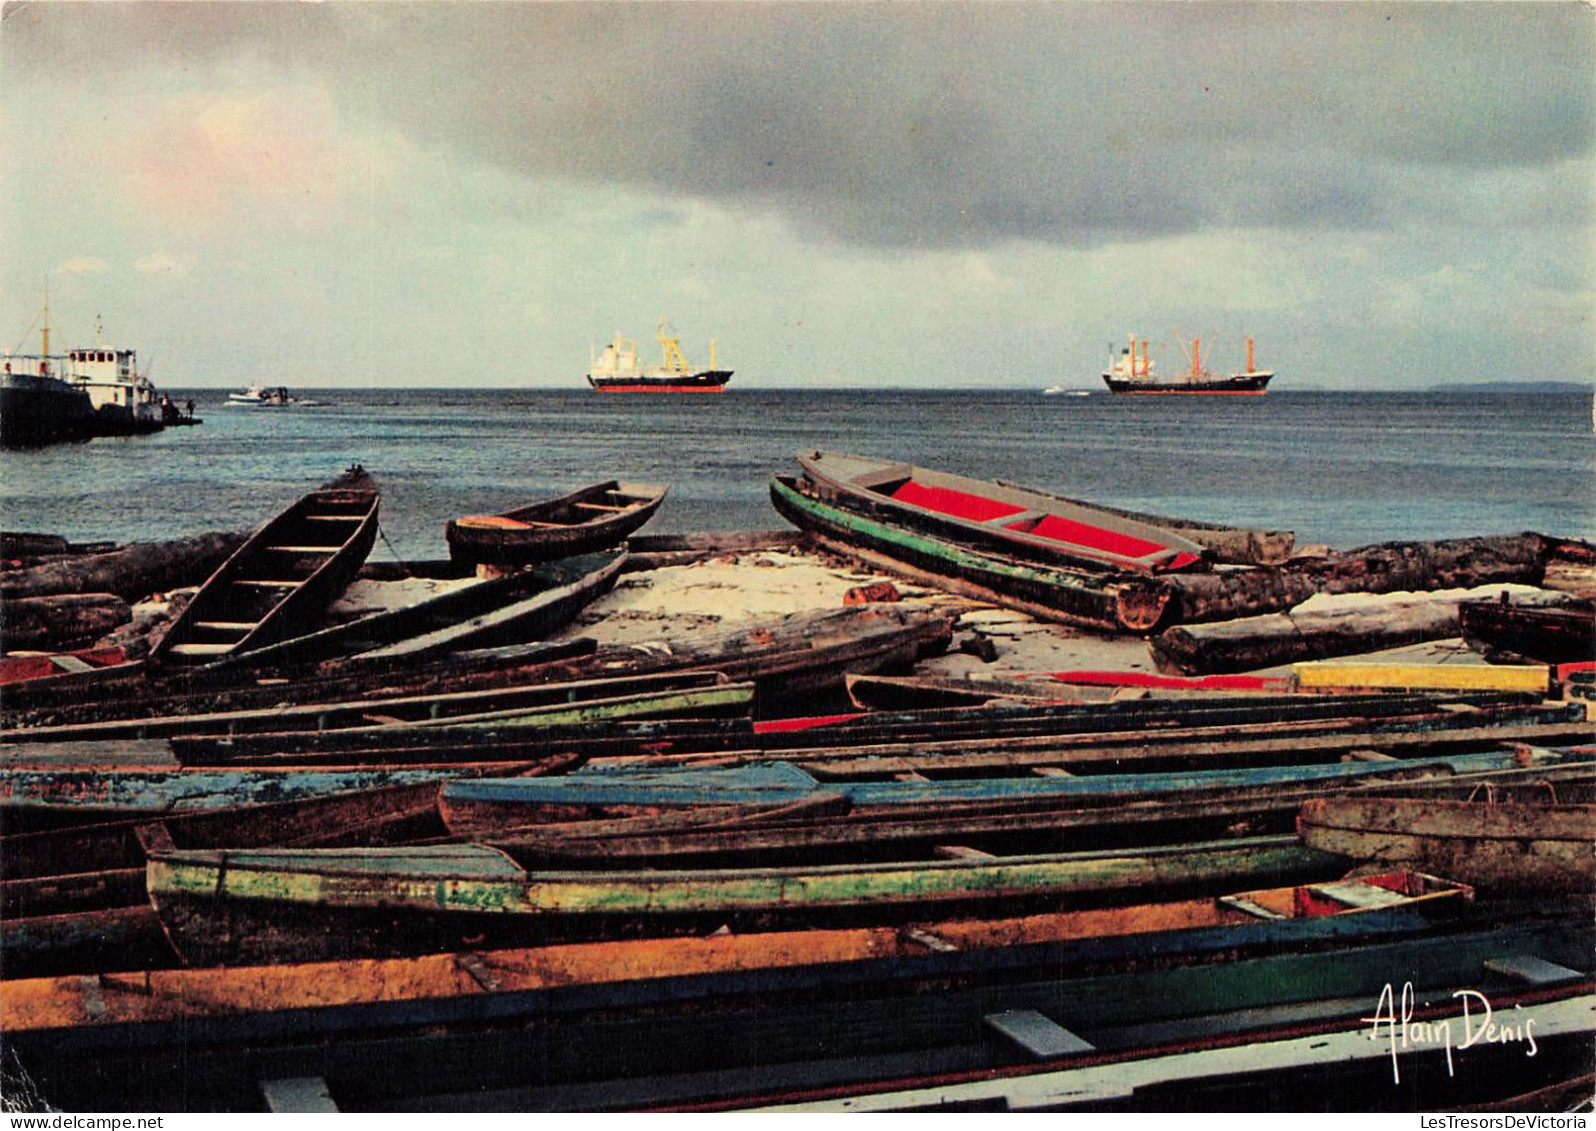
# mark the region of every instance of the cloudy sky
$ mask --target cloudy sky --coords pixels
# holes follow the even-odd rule
[[[1475,380],[1593,379],[1596,15],[1583,3],[1385,4],[1067,3],[43,4],[6,2],[0,32],[0,226],[9,282],[0,297],[0,347],[35,351],[41,290],[49,276],[57,346],[91,340],[97,312],[110,339],[139,348],[162,385],[580,386],[591,346],[618,329],[647,342],[664,314],[700,362],[712,336],[742,388],[912,385],[1010,387],[1096,383],[1111,344],[1136,331],[1175,369],[1182,339],[1201,337],[1217,365],[1240,364],[1245,334],[1280,375],[1275,388],[1396,389]]]

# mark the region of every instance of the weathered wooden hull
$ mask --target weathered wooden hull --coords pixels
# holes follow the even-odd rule
[[[875,959],[828,961],[821,932],[803,932],[805,950],[783,965],[743,971],[721,957],[741,943],[739,935],[685,941],[705,973],[661,977],[653,964],[631,968],[594,956],[590,969],[620,982],[588,982],[545,949],[513,954],[473,951],[396,964],[158,972],[136,978],[16,982],[0,1000],[9,1044],[50,1102],[70,1110],[259,1109],[262,1080],[318,1074],[342,1110],[608,1110],[698,1104],[729,1107],[882,1092],[894,1084],[1014,1081],[1067,1067],[1104,1079],[1116,1062],[1193,1048],[1240,1047],[1283,1025],[1308,1038],[1371,1013],[1385,983],[1412,981],[1419,994],[1455,1009],[1454,987],[1477,986],[1507,1013],[1554,1021],[1539,1005],[1589,989],[1577,985],[1527,994],[1481,971],[1481,963],[1504,954],[1533,954],[1589,972],[1588,923],[1518,924],[1512,927],[1433,929],[1423,934],[1276,949],[1166,965],[1123,938],[901,954]],[[1041,1058],[1000,1042],[986,1019],[1029,1012],[1055,1020],[1092,1047]],[[1457,1079],[1435,1078],[1431,1089],[1393,1091],[1388,1047],[1368,1039],[1368,1022],[1355,1020],[1362,1044],[1380,1057],[1385,1100],[1433,1109],[1435,1095],[1462,1096],[1483,1049],[1460,1051]],[[1530,1070],[1566,1071],[1555,1036],[1527,1060],[1522,1045],[1508,1046],[1511,1063],[1488,1066],[1515,1088],[1533,1085]],[[1402,1080],[1415,1073],[1418,1053],[1404,1053]],[[260,986],[261,1009],[250,1009],[250,981]],[[217,993],[215,1011],[198,1003]]]
[[[283,706],[271,709],[117,720],[56,727],[20,728],[2,732],[0,740],[21,747],[42,743],[96,742],[191,735],[260,735],[380,729],[387,731],[418,727],[491,723],[502,726],[557,726],[615,718],[656,716],[673,712],[690,713],[695,706],[735,709],[745,707],[753,692],[751,684],[726,684],[717,673],[696,672],[456,693]]]
[[[1149,571],[1188,568],[1203,561],[1204,547],[1164,527],[1022,487],[978,480],[890,461],[830,452],[800,452],[796,459],[820,500],[879,522],[970,546],[984,552],[1019,557],[1072,568]]]
[[[214,678],[263,670],[297,670],[370,652],[449,630],[515,605],[514,631],[532,641],[559,630],[614,583],[613,555],[597,555],[530,568],[454,590],[409,606],[382,612],[222,660],[212,665]],[[511,631],[505,617],[497,624],[500,634]]]
[[[482,954],[481,966],[492,970],[497,992],[545,990],[560,986],[597,985],[941,954],[1028,948],[1032,963],[1045,946],[1048,959],[1100,962],[1113,951],[1109,939],[1124,940],[1117,949],[1127,963],[1159,957],[1192,959],[1217,950],[1234,953],[1276,946],[1340,943],[1421,932],[1473,899],[1469,888],[1416,873],[1392,873],[1358,880],[1244,892],[1217,898],[1081,910],[1015,918],[948,920],[906,928],[876,927],[596,942]],[[107,1026],[224,1018],[233,1014],[480,995],[485,988],[454,956],[424,956],[406,959],[369,960],[329,967],[212,968],[153,974],[140,995],[112,995],[96,1010],[85,998],[81,981],[13,985],[0,1006],[0,1027],[9,1034],[77,1026]]]
[[[465,519],[448,521],[444,530],[452,558],[458,561],[503,566],[534,564],[610,548],[647,523],[659,509],[669,488],[663,485],[619,482],[612,480],[579,489],[562,497],[521,507],[492,517],[492,524]]]
[[[1155,584],[1139,579],[1064,570],[1018,562],[980,553],[915,531],[902,529],[828,504],[800,490],[795,477],[777,475],[769,487],[773,505],[782,516],[839,551],[861,557],[871,564],[969,596],[1018,609],[1044,619],[1112,633],[1150,633],[1161,625],[1170,596]]]
[[[1442,869],[1495,895],[1537,890],[1587,895],[1596,890],[1596,808],[1588,781],[1584,784],[1517,787],[1509,791],[1482,787],[1470,798],[1412,797],[1394,793],[1364,798],[1342,797],[1317,799],[1305,803],[1298,822],[1303,842],[1368,862],[1399,862]],[[1559,801],[1570,793],[1581,801]]]
[[[556,778],[461,780],[444,785],[439,806],[452,830],[480,829],[495,823],[502,827],[537,823],[543,812],[566,812],[586,806],[675,806],[791,802],[820,793],[839,793],[857,810],[878,806],[936,806],[969,802],[1027,802],[1087,799],[1097,804],[1233,789],[1351,780],[1394,773],[1399,768],[1388,762],[1355,762],[1170,773],[1097,774],[1077,776],[875,781],[821,781],[794,764],[771,762],[724,770],[651,770],[647,768],[592,770]],[[1400,766],[1405,773],[1468,773],[1512,769],[1526,763],[1515,751],[1418,760]],[[1550,766],[1583,759],[1548,755],[1541,763]]]
[[[1596,602],[1582,601],[1555,607],[1533,606],[1485,600],[1463,602],[1458,607],[1464,640],[1481,652],[1507,654],[1549,664],[1589,661],[1596,657]]]
[[[358,468],[304,497],[262,528],[218,568],[152,649],[147,662],[151,668],[203,664],[231,654],[245,652],[313,630],[327,607],[354,578],[377,536],[379,493],[370,478]]]
[[[528,872],[499,851],[475,844],[387,850],[167,852],[152,854],[147,879],[150,898],[179,949],[196,964],[325,956],[456,945],[464,937],[536,939],[540,932],[592,929],[582,924],[640,920],[681,923],[713,916],[783,915],[801,918],[839,912],[870,916],[902,907],[959,906],[1003,900],[1103,899],[1111,894],[1232,887],[1252,881],[1310,880],[1338,874],[1342,858],[1302,849],[1291,836],[1129,851],[811,867],[668,871]]]

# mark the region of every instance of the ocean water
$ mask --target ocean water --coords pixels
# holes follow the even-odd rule
[[[1530,530],[1596,540],[1596,444],[1590,397],[1580,394],[1378,394],[1279,392],[1260,398],[1045,397],[1034,391],[730,391],[719,397],[602,396],[583,390],[314,390],[323,406],[270,409],[226,406],[223,390],[172,390],[179,402],[192,396],[205,423],[148,437],[99,440],[32,451],[0,451],[0,526],[90,540],[145,541],[255,525],[354,462],[362,463],[383,485],[383,535],[373,559],[445,557],[442,523],[457,514],[490,513],[609,477],[671,484],[670,496],[646,533],[781,528],[766,491],[772,473],[795,469],[792,453],[811,447],[883,456],[983,478],[1004,478],[1092,501],[1194,519],[1294,530],[1300,542],[1348,548],[1385,540],[1442,538]]]

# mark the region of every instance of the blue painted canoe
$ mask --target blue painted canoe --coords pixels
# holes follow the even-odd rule
[[[450,782],[442,789],[441,806],[447,821],[481,828],[483,809],[590,806],[678,806],[708,804],[771,804],[794,801],[821,791],[845,796],[855,808],[885,805],[932,805],[951,802],[1012,800],[1017,802],[1043,798],[1129,799],[1215,790],[1322,781],[1340,781],[1380,775],[1459,774],[1510,769],[1523,764],[1519,753],[1504,751],[1395,762],[1362,762],[1147,774],[1112,774],[1050,778],[1021,777],[957,779],[941,781],[821,781],[797,765],[777,761],[724,769],[655,769],[629,764],[587,769],[563,777],[534,779],[480,779]],[[1580,760],[1579,756],[1547,753],[1543,765]]]

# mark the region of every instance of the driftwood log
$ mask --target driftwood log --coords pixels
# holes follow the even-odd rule
[[[92,643],[131,619],[130,605],[119,596],[103,593],[87,593],[0,601],[0,650],[11,652],[27,650],[60,651]]]
[[[1160,582],[1171,595],[1169,619],[1180,624],[1228,620],[1286,611],[1317,593],[1424,591],[1502,583],[1541,584],[1551,552],[1558,543],[1536,533],[1445,540],[1383,543],[1312,559],[1296,559],[1277,567],[1166,575]]]
[[[200,584],[250,537],[247,531],[212,532],[178,540],[155,543],[135,543],[107,553],[66,557],[30,568],[0,573],[0,598],[7,600],[74,594],[111,593],[130,602],[171,588]]]
[[[1428,594],[1407,592],[1383,596],[1353,597],[1315,607],[1316,603],[1284,613],[1270,613],[1222,622],[1175,626],[1149,641],[1157,666],[1166,672],[1193,675],[1249,671],[1284,664],[1358,654],[1458,636],[1461,632],[1460,602],[1496,596],[1488,587],[1469,591]],[[1556,605],[1569,600],[1564,594],[1520,592],[1514,596],[1521,605]]]

